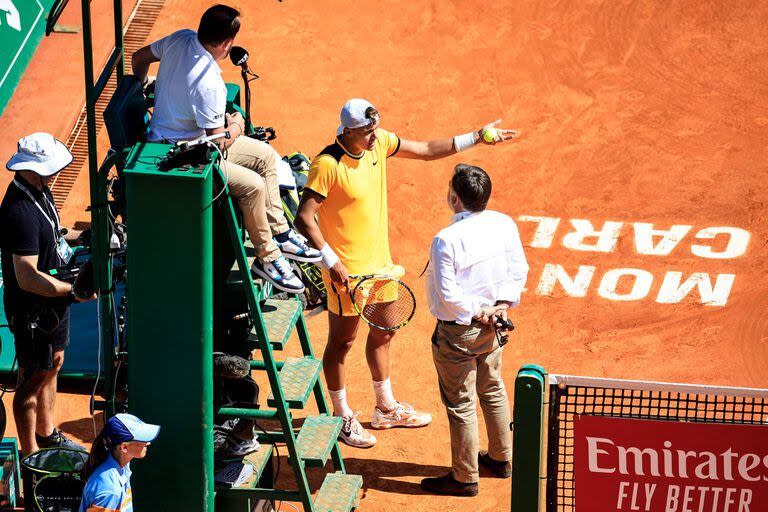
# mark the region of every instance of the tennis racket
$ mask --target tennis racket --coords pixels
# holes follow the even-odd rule
[[[412,290],[404,283],[393,276],[375,275],[349,275],[350,281],[356,281],[356,285],[347,288],[354,308],[358,315],[368,324],[381,330],[388,331],[395,331],[407,325],[414,316],[416,304],[415,297]],[[338,293],[339,311],[342,311],[341,296]]]

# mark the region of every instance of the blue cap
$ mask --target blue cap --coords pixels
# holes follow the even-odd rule
[[[125,442],[133,441],[146,442],[151,442],[159,435],[160,426],[146,423],[134,415],[125,413],[121,413],[113,416],[108,420],[102,432],[103,437],[109,446],[113,447]]]

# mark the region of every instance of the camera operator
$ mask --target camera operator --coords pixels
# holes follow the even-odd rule
[[[507,309],[519,303],[529,269],[515,222],[507,215],[485,209],[491,194],[491,181],[487,173],[479,167],[459,163],[449,184],[447,201],[454,214],[453,224],[438,232],[431,245],[427,292],[429,307],[437,322],[432,338],[432,351],[442,399],[447,411],[451,437],[452,472],[440,477],[422,479],[421,488],[432,493],[448,495],[473,496],[478,493],[478,462],[489,469],[495,476],[505,478],[511,475],[511,456],[510,413],[508,400],[501,374],[502,349],[507,337],[502,332],[514,327],[507,321]],[[478,452],[478,429],[476,409],[478,398],[484,415],[489,445],[488,451]]]
[[[83,449],[54,427],[54,409],[58,373],[64,361],[64,349],[69,345],[69,305],[74,301],[84,301],[92,297],[75,297],[71,284],[59,280],[52,275],[65,267],[73,255],[64,233],[72,240],[80,233],[63,230],[48,185],[55,175],[72,162],[73,157],[63,144],[48,133],[35,133],[19,140],[17,151],[5,165],[16,174],[9,185],[0,207],[0,246],[5,287],[4,292],[5,309],[14,338],[19,371],[19,380],[13,402],[13,409],[22,453],[29,454],[41,448],[61,446]]]

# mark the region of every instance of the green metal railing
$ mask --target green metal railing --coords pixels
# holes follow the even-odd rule
[[[94,81],[93,45],[92,22],[90,0],[81,0],[84,67],[85,102],[88,149],[88,162],[92,240],[92,254],[95,284],[99,293],[99,309],[102,346],[105,357],[103,380],[105,401],[96,403],[98,408],[103,408],[109,417],[115,413],[114,382],[113,376],[116,355],[114,347],[115,332],[113,303],[112,268],[110,249],[111,225],[108,208],[107,176],[109,172],[117,163],[117,154],[109,153],[101,166],[99,166],[96,133],[96,104],[114,73],[118,82],[124,77],[122,0],[113,0],[113,8],[114,48],[98,78]],[[70,0],[57,0],[50,9],[46,25],[46,35],[50,35]]]
[[[546,459],[543,455],[546,444],[547,422],[546,396],[547,390],[547,374],[543,367],[536,365],[526,365],[520,369],[515,380],[514,392],[513,431],[512,489],[511,512],[539,512],[545,504],[546,466]]]

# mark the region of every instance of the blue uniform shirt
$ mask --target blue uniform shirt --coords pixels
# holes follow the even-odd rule
[[[124,468],[120,466],[110,453],[104,462],[96,468],[86,483],[79,512],[132,512],[132,493],[130,483],[131,470],[128,463]]]

